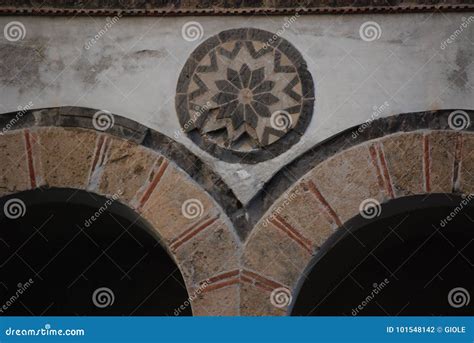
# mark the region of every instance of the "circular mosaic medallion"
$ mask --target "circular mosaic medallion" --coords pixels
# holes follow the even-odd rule
[[[257,163],[275,157],[288,149],[299,140],[310,122],[313,110],[314,96],[313,80],[301,55],[294,46],[284,39],[266,31],[248,28],[224,31],[204,41],[192,54],[183,68],[178,81],[176,100],[176,108],[182,128],[195,143],[216,157],[229,162]]]

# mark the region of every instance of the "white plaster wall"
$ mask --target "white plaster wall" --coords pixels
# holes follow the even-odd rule
[[[371,117],[375,108],[387,102],[390,106],[379,116],[387,116],[399,113],[448,108],[461,108],[474,109],[474,18],[454,42],[441,49],[440,45],[474,13],[438,14],[428,13],[395,15],[300,16],[282,35],[304,55],[315,83],[316,97],[313,119],[303,139],[290,150],[276,158],[256,165],[232,164],[222,162],[202,151],[183,135],[177,139],[214,168],[244,202],[250,199],[267,180],[284,165],[317,143],[349,127],[362,123]],[[122,18],[88,50],[85,46],[107,22],[105,17],[0,17],[0,29],[12,21],[19,21],[26,27],[26,38],[13,43],[0,36],[0,112],[15,111],[31,102],[34,108],[61,106],[80,106],[101,109],[130,118],[172,137],[179,128],[174,101],[176,84],[181,68],[192,51],[206,38],[228,28],[253,27],[275,32],[282,28],[287,18],[281,16],[217,17]],[[187,21],[198,21],[204,29],[204,36],[200,41],[188,42],[182,38],[181,29]],[[378,40],[368,42],[360,39],[359,28],[365,21],[376,21],[383,32]]]

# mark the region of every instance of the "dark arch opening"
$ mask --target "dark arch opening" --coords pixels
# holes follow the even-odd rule
[[[393,200],[382,206],[380,216],[373,219],[365,219],[359,215],[348,222],[322,248],[307,271],[306,278],[300,282],[298,294],[291,307],[291,314],[302,316],[361,315],[365,316],[430,315],[460,316],[473,315],[474,311],[470,298],[474,293],[473,281],[474,269],[474,196],[465,198],[444,194],[435,194],[427,196],[415,196]]]
[[[188,304],[188,296],[181,273],[167,251],[163,248],[147,223],[134,211],[116,201],[89,192],[69,189],[37,189],[19,193],[0,199],[0,315],[43,315],[54,316],[77,315],[110,316],[123,315],[130,316],[153,315],[157,316],[176,315],[192,315],[190,306],[179,307]]]

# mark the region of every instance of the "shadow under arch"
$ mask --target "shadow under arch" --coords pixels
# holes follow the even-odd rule
[[[344,228],[336,232],[324,243],[308,265],[294,291],[294,297],[287,313],[295,316],[353,315],[424,315],[473,315],[473,309],[468,300],[474,289],[471,282],[474,271],[474,232],[472,228],[474,216],[474,195],[463,196],[451,194],[431,194],[403,197],[389,201],[365,214],[367,218],[360,214],[343,224]]]
[[[117,197],[107,198],[84,190],[65,188],[37,189],[17,193],[0,198],[0,204],[3,214],[0,218],[0,240],[3,246],[0,263],[0,271],[2,283],[0,302],[9,306],[2,315],[59,315],[63,316],[84,315],[92,316],[117,315],[190,316],[191,312],[186,286],[177,264],[149,223],[131,208],[119,202]]]

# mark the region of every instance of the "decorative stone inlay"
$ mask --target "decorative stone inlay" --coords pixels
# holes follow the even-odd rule
[[[223,32],[206,40],[194,51],[183,68],[177,85],[176,108],[183,130],[188,133],[191,139],[205,150],[221,159],[232,162],[254,163],[275,157],[297,142],[309,123],[313,109],[314,93],[313,80],[300,53],[287,41],[268,32],[256,29],[234,29]]]

